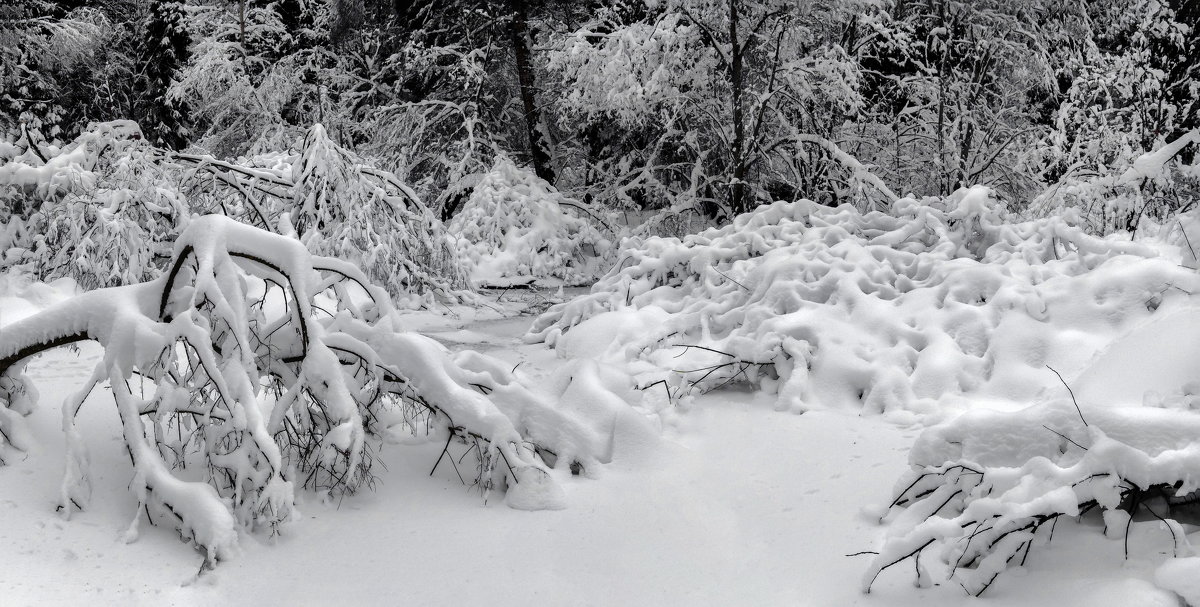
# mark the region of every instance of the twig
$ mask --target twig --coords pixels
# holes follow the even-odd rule
[[[1087,452],[1088,449],[1082,445],[1073,440],[1069,437],[1052,429],[1047,426],[1043,424],[1043,427],[1053,433],[1064,439]]]
[[[1069,393],[1079,416],[1085,427],[1089,426],[1084,417],[1076,399],[1072,389],[1058,371],[1048,365],[1045,365],[1048,369],[1055,373]]]
[[[719,270],[714,263],[712,266],[713,270],[723,277],[744,289],[749,292],[751,290],[743,284],[733,279]]]

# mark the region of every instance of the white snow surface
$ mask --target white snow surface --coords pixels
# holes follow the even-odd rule
[[[42,404],[25,419],[34,444],[24,459],[0,469],[0,538],[7,571],[0,584],[5,605],[225,605],[253,598],[257,604],[444,605],[456,604],[705,605],[960,605],[973,603],[956,583],[936,578],[928,588],[912,588],[912,572],[886,571],[866,596],[858,585],[871,556],[844,556],[875,548],[882,530],[876,519],[920,429],[841,408],[797,414],[774,409],[774,397],[724,389],[653,411],[635,409],[614,415],[585,384],[592,381],[619,395],[621,371],[593,360],[566,360],[520,339],[531,319],[505,316],[489,310],[454,309],[457,315],[410,314],[405,323],[456,350],[467,347],[503,361],[571,404],[573,413],[599,419],[607,414],[615,431],[597,478],[573,477],[553,469],[557,483],[533,483],[498,504],[461,485],[448,466],[428,474],[442,446],[438,439],[396,441],[378,454],[385,466],[376,489],[331,502],[303,491],[297,497],[297,517],[275,538],[241,531],[236,554],[209,573],[196,574],[203,557],[180,543],[173,529],[144,525],[136,538],[125,534],[138,499],[127,491],[131,470],[110,395],[96,390],[77,418],[92,458],[94,497],[88,509],[65,521],[54,510],[67,455],[56,403],[79,388],[103,352],[93,344],[48,354],[30,363],[26,372],[42,392]],[[1174,606],[1195,596],[1195,559],[1168,559],[1170,537],[1157,521],[1133,522],[1127,561],[1120,541],[1100,534],[1097,521],[1060,521],[1052,544],[1036,547],[1027,564],[1000,576],[983,600],[989,605]],[[66,296],[74,285],[0,284],[0,324],[8,324]],[[1123,374],[1134,378],[1169,362],[1194,368],[1197,356],[1176,345],[1129,356]],[[1188,327],[1187,307],[1179,306],[1161,319],[1133,326],[1097,360],[1115,357],[1143,331],[1167,333]],[[1182,414],[1178,404],[1152,409],[1082,405],[1093,424],[1130,415]],[[1059,399],[1037,421],[1078,419],[1073,405]],[[1188,425],[1152,424],[1148,428],[1179,441],[1196,435]],[[562,499],[565,510],[520,511],[526,498],[545,509]],[[963,455],[1005,452],[967,441]],[[1004,424],[996,422],[997,432],[978,439],[1005,445]],[[1090,380],[1070,378],[1081,394],[1098,387]],[[1010,410],[989,415],[1014,417],[1012,401],[989,402]],[[928,447],[944,430],[932,430],[918,444]]]
[[[980,399],[1025,402],[1060,384],[1051,367],[1069,377],[1081,372],[1095,355],[1134,326],[1149,320],[1200,289],[1198,274],[1146,243],[1089,236],[1066,216],[1022,222],[997,206],[987,188],[962,189],[945,200],[898,200],[888,212],[861,213],[848,205],[833,209],[805,201],[774,203],[737,218],[733,224],[680,239],[658,238],[626,242],[613,269],[584,296],[553,307],[536,320],[526,339],[554,345],[563,357],[584,355],[627,367],[643,387],[661,381],[683,393],[695,393],[730,384],[746,384],[777,395],[776,406],[796,412],[826,407],[886,413],[900,421],[932,416],[927,422]]]

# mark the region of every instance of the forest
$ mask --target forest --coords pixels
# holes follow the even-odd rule
[[[0,4],[0,507],[13,509],[14,547],[38,553],[21,570],[31,581],[70,572],[90,553],[98,570],[64,586],[15,585],[21,602],[74,604],[87,591],[102,603],[224,604],[259,582],[227,561],[283,558],[290,572],[266,583],[279,604],[352,596],[352,604],[393,604],[385,564],[355,564],[359,552],[388,554],[378,541],[432,543],[449,527],[460,546],[401,549],[412,604],[446,604],[445,578],[520,556],[528,567],[506,564],[524,587],[501,604],[864,604],[959,604],[967,594],[1004,604],[1200,605],[1200,535],[1200,357],[1188,340],[1200,323],[1200,2],[1181,0],[6,0]],[[473,603],[507,580],[499,569],[460,589]],[[327,549],[349,563],[322,569],[303,555]],[[118,584],[104,576],[148,562],[165,563]],[[388,527],[389,508],[400,508],[417,539]],[[577,532],[595,552],[582,558],[560,537]],[[619,568],[612,563],[628,548],[642,556]],[[41,546],[47,524],[64,535]],[[441,493],[464,485],[476,498]]]

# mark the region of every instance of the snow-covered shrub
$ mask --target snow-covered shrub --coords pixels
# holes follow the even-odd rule
[[[1115,158],[1113,166],[1082,175],[1067,175],[1041,193],[1031,204],[1033,212],[1040,215],[1059,213],[1066,209],[1077,209],[1088,229],[1094,233],[1103,234],[1119,230],[1136,231],[1144,220],[1165,221],[1178,212],[1193,209],[1200,200],[1200,166],[1184,164],[1180,158],[1181,152],[1190,145],[1200,142],[1200,130],[1194,130],[1141,155],[1126,149],[1130,157]]]
[[[1014,412],[975,410],[923,432],[910,453],[911,470],[898,481],[896,496],[883,518],[889,523],[886,540],[862,580],[865,592],[884,569],[913,558],[921,584],[931,579],[930,564],[957,580],[971,594],[980,595],[1007,566],[1024,563],[1033,544],[1047,541],[1059,516],[1075,517],[1092,510],[1101,512],[1107,536],[1126,539],[1134,516],[1154,517],[1164,524],[1174,541],[1174,556],[1190,556],[1192,550],[1182,526],[1171,518],[1173,509],[1195,503],[1200,484],[1195,471],[1200,468],[1200,416],[1192,409],[1135,408],[1127,407],[1081,409],[1070,400],[1058,400]]]
[[[73,192],[85,192],[96,186],[97,171],[103,170],[108,160],[118,156],[141,139],[141,131],[133,121],[118,120],[91,124],[81,135],[61,149],[52,149],[49,157],[36,145],[27,141],[24,153],[6,159],[0,166],[0,196],[7,200],[24,198],[38,201],[56,199]],[[35,205],[27,202],[26,206],[31,213]]]
[[[317,123],[306,133],[297,157],[291,159],[291,201],[286,210],[303,240],[314,253],[350,260],[363,269],[371,280],[386,287],[395,298],[436,292],[446,297],[466,288],[466,275],[450,240],[441,224],[411,190],[390,174],[366,165],[349,151],[332,141],[322,126]]]
[[[42,281],[70,276],[86,289],[140,282],[157,276],[170,251],[170,242],[189,213],[184,197],[170,185],[159,151],[144,143],[137,125],[127,120],[93,124],[76,140],[45,162],[32,150],[0,166],[0,191],[16,200],[24,199],[23,211],[16,211],[10,237],[0,256],[2,266],[23,266]]]
[[[797,410],[830,405],[862,406],[871,411],[941,411],[937,402],[976,392],[1021,399],[1056,381],[1047,364],[1072,372],[1123,328],[1152,313],[1163,301],[1200,288],[1196,274],[1160,257],[1148,245],[1090,236],[1065,216],[1025,222],[1014,221],[995,202],[986,188],[971,188],[939,201],[898,200],[888,212],[862,213],[849,206],[829,208],[807,201],[775,203],[739,217],[730,225],[678,239],[650,238],[622,248],[616,267],[584,295],[550,309],[535,321],[526,340],[547,342],[565,356],[599,356],[617,362],[631,360],[643,386],[658,382],[708,389],[731,382],[744,382],[777,394],[779,407]]]
[[[465,274],[451,240],[428,208],[392,174],[371,166],[331,140],[321,125],[314,125],[299,144],[299,152],[276,152],[228,162],[201,154],[169,152],[146,144],[137,125],[128,120],[96,124],[62,151],[45,160],[33,149],[0,166],[0,195],[27,202],[9,230],[12,247],[4,265],[27,265],[42,279],[70,275],[87,288],[140,282],[157,276],[168,256],[170,240],[184,227],[192,213],[220,213],[264,229],[275,230],[286,213],[285,232],[297,230],[302,241],[314,252],[350,260],[363,268],[371,279],[408,304],[422,303],[434,293],[451,298],[467,287]]]
[[[458,239],[458,248],[471,268],[471,278],[475,283],[498,284],[517,278],[557,279],[568,284],[590,283],[609,267],[614,246],[591,221],[581,203],[568,199],[531,172],[517,167],[509,159],[501,157],[476,186],[460,212],[450,222],[446,228]]]
[[[65,511],[87,506],[90,488],[87,455],[74,417],[88,395],[105,380],[111,388],[135,471],[132,488],[151,517],[169,521],[206,553],[206,562],[221,559],[235,545],[238,529],[274,529],[291,518],[296,485],[335,493],[352,492],[372,480],[372,440],[384,432],[439,433],[470,444],[477,460],[477,482],[486,489],[510,487],[509,500],[515,508],[561,507],[561,495],[542,456],[562,470],[587,470],[608,454],[612,418],[555,406],[520,383],[503,364],[470,351],[454,355],[432,340],[400,331],[387,294],[350,263],[311,255],[300,241],[213,215],[193,219],[177,240],[169,270],[155,281],[88,292],[0,330],[0,458],[29,447],[21,418],[36,404],[36,391],[22,371],[30,357],[54,347],[90,339],[104,346],[104,354],[84,388],[62,405],[68,454],[60,504]]]
[[[467,286],[465,269],[441,223],[406,184],[389,172],[373,166],[332,140],[321,124],[311,126],[293,151],[275,151],[229,162],[202,155],[175,152],[170,158],[185,170],[179,184],[197,211],[225,214],[255,226],[273,230],[282,223],[284,233],[294,232],[313,252],[349,260],[361,267],[374,282],[385,287],[400,305],[420,305],[436,294],[445,298],[459,298]]]

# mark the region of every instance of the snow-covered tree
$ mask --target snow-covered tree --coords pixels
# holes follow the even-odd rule
[[[1171,148],[1168,142],[1181,140],[1200,124],[1200,36],[1195,27],[1200,24],[1193,10],[1191,26],[1181,20],[1169,1],[1138,0],[1131,2],[1098,2],[1089,8],[1094,17],[1095,38],[1087,39],[1080,53],[1066,65],[1071,82],[1056,113],[1054,127],[1034,155],[1053,184],[1033,202],[1038,212],[1047,213],[1066,205],[1081,208],[1097,233],[1136,229],[1144,216],[1161,222],[1175,212],[1192,208],[1200,199],[1197,178],[1182,166],[1195,152],[1184,149],[1179,159],[1166,158],[1158,171],[1130,180],[1122,179],[1156,150]]]
[[[137,125],[127,120],[92,125],[81,136],[49,157],[32,146],[23,154],[0,165],[0,194],[12,203],[11,215],[3,218],[14,237],[0,259],[2,267],[21,266],[43,281],[69,275],[85,288],[133,283],[155,277],[170,248],[169,243],[190,212],[183,197],[170,186],[167,170],[160,163],[160,152],[145,144]]]
[[[856,10],[858,3],[720,2],[712,0],[676,0],[648,5],[632,15],[621,7],[599,12],[591,24],[564,37],[550,59],[550,68],[560,75],[564,86],[560,104],[566,111],[564,120],[613,121],[625,128],[648,133],[652,142],[643,152],[632,150],[605,169],[611,174],[588,178],[604,185],[615,201],[631,201],[628,191],[644,189],[659,197],[664,190],[724,209],[716,213],[732,217],[775,195],[767,193],[769,183],[795,183],[798,175],[814,170],[801,153],[808,148],[824,163],[832,131],[861,104],[856,91],[857,66],[836,41],[836,32]],[[815,198],[822,192],[802,192]]]
[[[469,265],[472,280],[478,283],[497,285],[520,279],[556,279],[570,285],[592,283],[610,267],[614,248],[612,230],[592,216],[583,205],[562,195],[549,184],[530,172],[517,168],[509,159],[501,157],[492,168],[474,187],[471,195],[446,228],[458,241],[458,248]],[[602,229],[608,231],[608,237],[603,236]]]
[[[163,150],[148,144],[134,122],[98,123],[58,153],[43,161],[33,149],[0,166],[0,191],[24,203],[12,230],[20,233],[3,262],[7,265],[26,265],[36,276],[45,279],[71,275],[87,288],[142,282],[162,272],[170,242],[186,225],[192,212],[222,214],[264,229],[297,234],[313,251],[352,260],[406,305],[417,305],[431,297],[456,298],[467,285],[461,263],[441,224],[410,188],[391,174],[366,163],[330,140],[320,124],[310,128],[295,153],[275,152],[232,163],[204,155]]]
[[[88,456],[75,417],[89,395],[104,381],[110,385],[135,473],[131,486],[139,500],[130,534],[144,515],[171,524],[204,552],[208,566],[227,556],[237,543],[238,529],[273,531],[291,518],[298,487],[334,493],[352,492],[372,482],[372,445],[384,431],[441,434],[468,444],[476,457],[477,481],[486,491],[508,487],[508,504],[521,508],[562,507],[562,495],[551,475],[590,470],[608,456],[612,418],[551,405],[547,398],[526,388],[504,365],[475,353],[452,354],[432,340],[399,331],[388,296],[350,263],[311,255],[301,242],[215,215],[194,219],[176,241],[168,272],[155,281],[88,292],[0,330],[0,460],[29,447],[22,419],[37,404],[36,389],[22,371],[32,355],[83,340],[98,340],[105,352],[84,387],[62,405],[68,455],[60,502],[63,511],[87,507],[90,491]]]
[[[397,298],[409,295],[427,295],[434,290],[444,297],[453,297],[454,292],[466,288],[465,276],[452,242],[438,221],[409,188],[389,174],[364,164],[350,152],[334,143],[321,125],[314,125],[306,134],[297,157],[291,159],[291,198],[285,210],[302,240],[316,253],[350,260],[360,266],[375,283],[387,285],[389,291]]]
[[[138,116],[139,122],[148,139],[157,146],[178,149],[184,148],[189,136],[186,104],[168,100],[167,93],[180,68],[187,62],[190,39],[185,28],[186,12],[182,3],[175,0],[154,0],[150,5],[149,14],[142,25],[143,42],[139,57],[142,93],[145,100],[144,110]]]
[[[231,3],[189,5],[188,29],[195,42],[188,60],[172,83],[167,96],[168,103],[188,105],[197,122],[196,143],[220,158],[283,148],[302,135],[305,128],[317,120],[334,125],[337,115],[323,116],[323,110],[327,103],[327,77],[337,61],[320,42],[323,22],[329,17],[325,3],[300,3],[307,22],[319,29],[290,28],[283,13],[289,5],[276,3],[266,4],[245,0]]]
[[[1008,2],[938,0],[931,2],[897,4],[892,10],[871,13],[856,21],[854,32],[863,73],[863,94],[869,101],[863,115],[847,128],[852,150],[879,166],[887,181],[896,189],[921,195],[945,195],[961,187],[979,184],[995,188],[1006,200],[1024,204],[1037,183],[1021,161],[1040,133],[1036,105],[1029,101],[1054,92],[1054,53],[1069,43],[1083,18],[1080,7],[1055,0]]]
[[[20,121],[27,122],[30,128],[43,130],[51,138],[74,135],[64,131],[71,112],[64,100],[70,91],[65,76],[78,64],[87,60],[98,48],[108,22],[101,12],[90,7],[82,7],[63,15],[52,3],[41,0],[13,0],[0,7],[0,132],[16,137]]]

